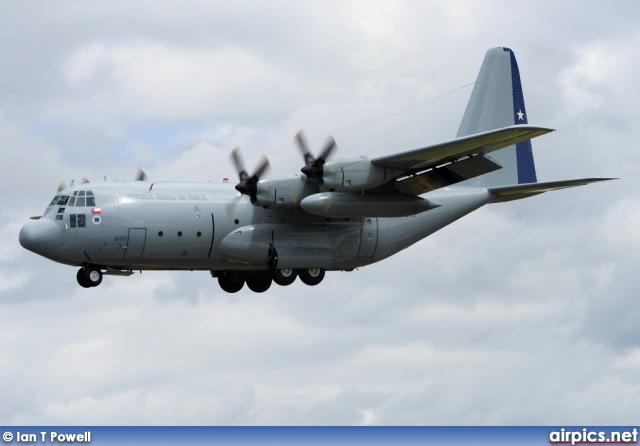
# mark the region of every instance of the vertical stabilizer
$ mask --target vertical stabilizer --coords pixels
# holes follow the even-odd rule
[[[498,47],[488,50],[486,54],[458,132],[457,137],[465,136],[509,126],[528,123],[518,66],[513,51],[507,48]],[[537,182],[531,142],[528,140],[492,153],[491,158],[503,167],[502,169],[468,180],[465,184],[481,186],[495,186]]]

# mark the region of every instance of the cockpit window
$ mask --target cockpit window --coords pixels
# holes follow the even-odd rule
[[[55,205],[57,202],[59,198],[60,197],[56,195],[50,203],[49,206]]]
[[[68,201],[68,206],[83,207],[95,207],[96,203],[95,196],[91,190],[82,190],[78,191],[74,191],[73,195]],[[57,204],[60,204],[59,199]]]
[[[69,200],[69,196],[60,196],[58,199],[56,204],[59,205],[67,205],[67,204]]]

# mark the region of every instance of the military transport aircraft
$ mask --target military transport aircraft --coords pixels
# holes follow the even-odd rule
[[[493,48],[487,52],[456,138],[445,142],[383,156],[328,161],[335,144],[332,139],[317,158],[311,154],[300,132],[296,138],[305,160],[300,174],[274,179],[261,179],[269,164],[265,158],[253,174],[247,173],[237,150],[231,152],[239,174],[239,183],[184,183],[141,181],[122,183],[88,183],[58,191],[42,215],[23,227],[18,238],[23,247],[56,262],[78,267],[77,281],[84,288],[99,286],[104,274],[127,276],[142,270],[208,270],[217,280],[225,292],[236,293],[246,284],[254,292],[265,292],[274,282],[285,287],[298,278],[307,285],[319,285],[327,271],[349,271],[387,258],[484,205],[530,197],[547,191],[607,180],[594,178],[537,183],[530,139],[553,130],[528,124],[518,67],[513,52],[507,48]]]

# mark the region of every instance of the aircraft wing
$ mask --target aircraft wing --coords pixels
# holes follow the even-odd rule
[[[446,163],[456,161],[472,155],[482,155],[555,131],[551,129],[530,125],[515,125],[494,130],[475,134],[454,139],[434,145],[373,158],[372,163],[386,167],[405,170],[409,173],[428,169]]]
[[[487,189],[496,196],[490,203],[495,203],[504,202],[526,198],[546,192],[566,188],[586,185],[592,183],[617,179],[615,178],[586,178],[582,179],[578,179],[539,183],[520,184],[509,186],[500,186]]]

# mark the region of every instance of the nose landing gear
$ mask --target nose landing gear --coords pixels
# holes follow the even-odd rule
[[[85,288],[95,287],[99,285],[102,281],[103,273],[99,268],[92,266],[87,266],[79,269],[76,277],[79,285]]]

